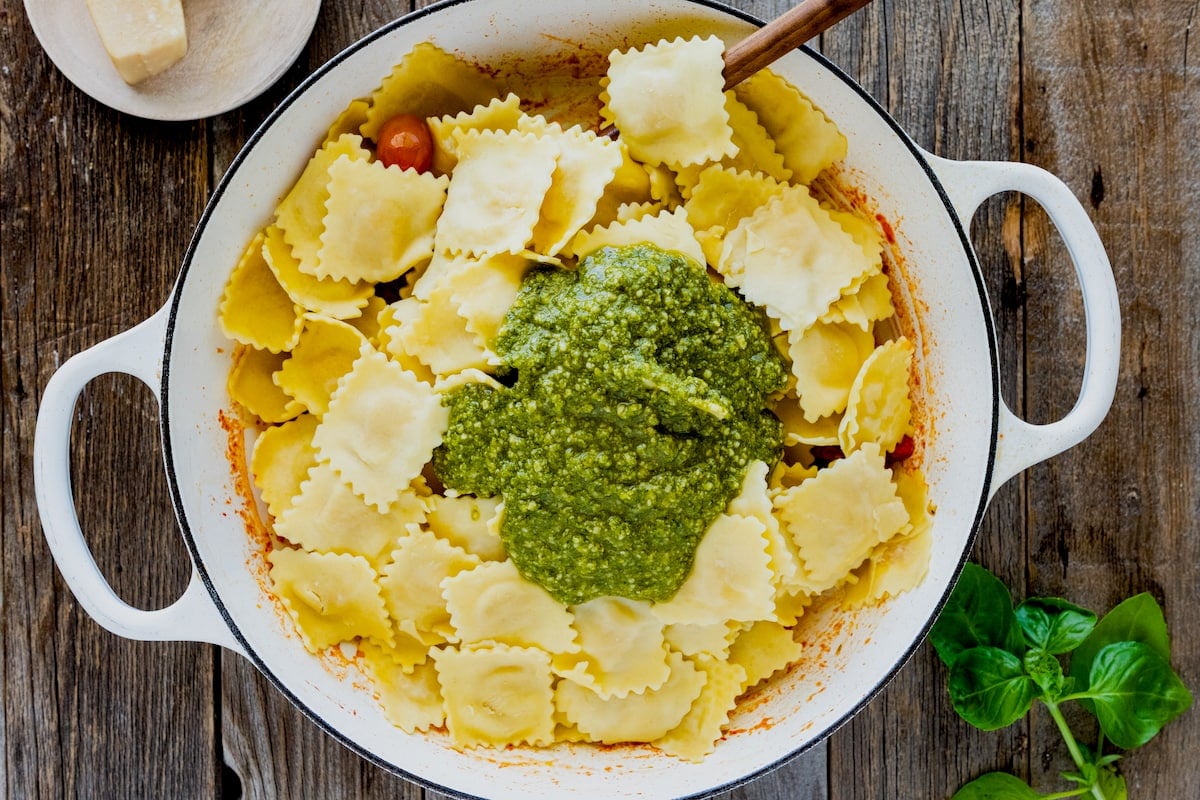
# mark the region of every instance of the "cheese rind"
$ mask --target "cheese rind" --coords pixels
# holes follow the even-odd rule
[[[103,44],[120,76],[126,83],[133,85],[162,72],[184,57],[188,47],[185,23],[181,0],[87,0],[88,7]]]

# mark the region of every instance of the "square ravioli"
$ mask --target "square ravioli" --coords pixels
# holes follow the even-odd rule
[[[633,157],[647,164],[680,167],[718,160],[737,153],[723,92],[724,43],[715,36],[649,44],[640,50],[614,51],[610,56],[610,66],[603,84],[604,115],[607,122],[616,126]]]
[[[876,211],[839,180],[849,141],[799,90],[768,70],[726,91],[721,40],[694,36],[616,52],[587,107],[510,93],[503,79],[429,43],[417,44],[372,93],[349,103],[233,268],[216,318],[235,342],[227,388],[240,420],[257,434],[250,465],[261,506],[272,592],[312,652],[337,645],[371,681],[385,719],[412,735],[443,728],[457,748],[639,742],[696,763],[718,747],[744,694],[802,657],[800,619],[818,598],[851,607],[883,601],[921,582],[930,560],[934,510],[919,463],[902,466],[910,436],[920,458],[919,362],[894,299],[905,296]],[[432,156],[410,170],[393,167],[380,130],[399,114],[427,127]],[[728,438],[755,439],[731,460],[693,447],[749,409],[761,426]],[[536,486],[474,484],[442,456],[455,447],[483,463],[476,472],[489,477],[518,464]],[[619,581],[575,591],[557,577],[572,568],[589,581],[598,564],[620,564]],[[562,541],[592,541],[610,535],[605,558],[567,556],[542,558]],[[663,531],[696,507],[704,509],[682,549]],[[678,582],[651,596],[629,576],[661,575],[679,565]],[[631,460],[660,490],[634,495],[623,471]],[[720,496],[706,494],[713,480],[669,484],[675,458],[684,475],[721,476]],[[543,368],[553,378],[545,392],[521,394]],[[594,499],[603,513],[552,504],[578,497]],[[557,430],[563,438],[527,449],[534,430]],[[590,131],[597,106],[616,139]],[[581,465],[602,465],[574,482],[558,477]],[[582,293],[575,277],[614,278]],[[763,368],[756,380],[739,371],[753,363]],[[660,535],[649,552],[636,539]],[[751,403],[731,401],[734,384]],[[593,338],[557,337],[576,328]]]

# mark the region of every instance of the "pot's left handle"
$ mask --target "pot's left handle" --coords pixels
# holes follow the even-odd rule
[[[76,513],[70,475],[70,443],[75,404],[84,387],[95,378],[114,371],[129,374],[145,383],[159,401],[161,365],[169,307],[164,308],[137,326],[68,359],[52,376],[45,389],[36,422],[34,446],[34,470],[35,492],[44,535],[60,572],[79,604],[100,626],[123,637],[139,640],[207,642],[220,645],[239,653],[244,652],[215,605],[194,566],[189,584],[178,600],[163,609],[148,611],[130,606],[117,596],[99,569],[86,542]]]
[[[1085,361],[1080,392],[1074,407],[1060,420],[1047,424],[1030,424],[1020,419],[1001,401],[995,466],[990,491],[993,495],[1004,482],[1027,468],[1076,445],[1094,431],[1104,419],[1112,403],[1118,379],[1120,356],[1120,310],[1116,284],[1111,266],[1098,233],[1079,200],[1061,180],[1035,165],[1009,162],[953,161],[926,154],[931,167],[940,179],[966,231],[975,212],[985,199],[1004,191],[1016,191],[1033,198],[1041,205],[1059,232],[1072,261],[1079,282],[1084,308]]]

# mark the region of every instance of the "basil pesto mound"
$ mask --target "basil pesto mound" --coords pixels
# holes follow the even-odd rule
[[[748,464],[756,459],[774,463],[782,449],[781,423],[766,409],[766,397],[786,384],[786,367],[771,342],[763,315],[689,259],[648,245],[601,249],[581,261],[577,270],[539,269],[528,275],[494,345],[507,373],[500,376],[508,389],[470,383],[448,394],[450,424],[432,463],[443,484],[462,493],[504,497],[501,537],[520,572],[568,605],[607,595],[654,601],[669,599],[689,574],[697,545],[706,529],[738,491]]]

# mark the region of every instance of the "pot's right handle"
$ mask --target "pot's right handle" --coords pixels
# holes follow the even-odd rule
[[[1021,420],[1001,401],[996,458],[989,495],[1016,474],[1079,443],[1101,424],[1113,401],[1118,377],[1120,356],[1120,310],[1114,274],[1096,229],[1081,204],[1066,185],[1052,174],[1034,165],[1012,162],[980,162],[948,160],[926,153],[927,160],[941,182],[965,230],[969,230],[972,217],[984,200],[1003,191],[1017,191],[1034,198],[1043,208],[1059,232],[1073,262],[1082,294],[1085,317],[1086,353],[1081,391],[1075,405],[1062,419],[1050,424],[1034,425]]]
[[[68,359],[51,377],[43,394],[35,427],[34,456],[35,493],[44,534],[58,568],[77,601],[94,620],[109,631],[131,639],[142,640],[206,642],[221,645],[239,653],[245,653],[218,610],[194,566],[186,591],[172,604],[159,610],[143,610],[129,605],[117,596],[99,569],[86,542],[75,509],[70,473],[70,438],[75,405],[82,390],[94,378],[110,372],[126,373],[144,382],[159,399],[158,383],[169,307],[165,307],[149,319]]]

